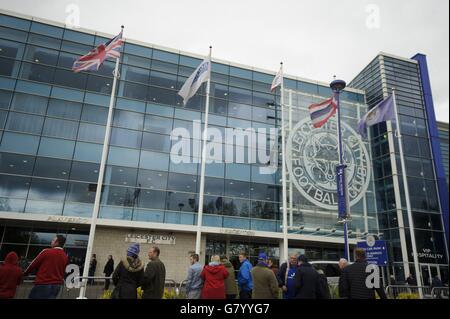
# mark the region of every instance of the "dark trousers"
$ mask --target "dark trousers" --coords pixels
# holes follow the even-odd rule
[[[105,285],[104,290],[108,290],[110,285],[110,279],[105,279]]]
[[[29,297],[29,299],[56,299],[61,289],[62,285],[60,284],[51,284],[49,285],[35,285],[30,292]]]
[[[251,290],[247,291],[249,290],[243,291],[242,289],[239,293],[239,298],[242,299],[252,299],[252,292]]]

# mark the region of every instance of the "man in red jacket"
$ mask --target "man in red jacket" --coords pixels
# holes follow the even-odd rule
[[[34,284],[29,296],[30,299],[54,299],[57,297],[64,282],[65,269],[68,262],[68,258],[63,249],[66,239],[63,235],[58,235],[51,241],[51,248],[44,249],[32,262],[26,270],[24,274],[27,275],[36,270],[36,278]]]
[[[15,297],[16,291],[17,286],[21,283],[23,275],[21,269],[18,265],[18,255],[14,252],[9,252],[6,257],[3,266],[0,267],[0,299],[6,299]]]

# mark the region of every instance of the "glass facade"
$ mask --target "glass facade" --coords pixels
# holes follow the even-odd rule
[[[92,49],[94,45],[109,40],[102,37],[32,21],[0,15],[0,137],[0,199],[3,211],[24,213],[87,217],[91,215],[93,206],[112,83],[113,62],[107,60],[97,73],[72,73],[71,67],[76,58]],[[192,225],[197,225],[199,177],[199,153],[191,155],[194,163],[174,163],[171,159],[171,149],[175,142],[169,137],[173,128],[184,128],[193,133],[193,120],[204,120],[205,84],[184,108],[181,97],[177,95],[178,90],[200,62],[198,58],[126,42],[120,60],[120,72],[109,151],[101,201],[100,218]],[[280,173],[262,174],[259,169],[266,164],[246,157],[242,163],[207,163],[203,225],[248,230],[280,231]],[[279,95],[269,93],[273,75],[225,64],[213,63],[212,70],[209,126],[223,132],[227,128],[269,129],[280,126]],[[327,96],[330,92],[326,86],[288,79],[287,88],[306,97],[295,98],[294,104],[305,108],[306,104]],[[233,147],[249,154],[268,147],[248,141]],[[343,99],[351,105],[363,105],[364,95],[345,91]],[[320,223],[321,227],[331,229],[336,219],[322,219],[315,221],[304,219],[308,223]],[[228,145],[223,142],[218,145],[224,157]],[[192,135],[188,143],[193,145],[200,136]],[[354,126],[357,113],[352,113]]]
[[[387,55],[379,55],[349,84],[355,87],[366,90],[366,97],[369,107],[374,106],[384,98],[391,93],[391,88],[396,87],[396,98],[402,135],[406,169],[417,249],[419,256],[419,262],[437,264],[442,268],[442,273],[448,274],[447,261],[447,251],[440,207],[432,152],[430,146],[430,139],[427,119],[421,86],[421,78],[417,62],[413,60],[402,59]],[[371,127],[371,145],[373,156],[374,173],[377,196],[377,206],[380,231],[389,242],[389,258],[394,266],[394,272],[398,279],[403,280],[403,271],[402,260],[412,262],[412,250],[404,189],[400,162],[399,147],[397,138],[393,138],[397,172],[393,171],[390,152],[392,147],[389,143],[387,124],[383,122]],[[407,256],[402,255],[402,249],[401,230],[406,237],[406,247]],[[393,179],[395,175],[399,176],[399,190],[395,189]],[[401,207],[396,199],[396,191],[401,197]],[[402,216],[399,216],[398,206],[402,208]],[[399,225],[401,217],[404,225]],[[414,268],[411,263],[410,272]]]
[[[444,166],[445,173],[447,185],[448,188],[449,182],[449,124],[444,122],[438,122],[438,130],[442,159]]]

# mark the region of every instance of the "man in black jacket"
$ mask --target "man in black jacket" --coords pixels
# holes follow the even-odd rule
[[[300,255],[298,258],[298,267],[294,279],[295,299],[320,299],[324,298],[324,293],[321,288],[320,282],[320,278],[318,273],[312,266],[308,261],[306,256]]]
[[[356,261],[351,265],[347,266],[343,271],[341,276],[343,276],[342,281],[342,297],[352,299],[375,299],[375,289],[381,299],[387,299],[380,281],[380,285],[379,288],[371,288],[367,287],[366,280],[369,274],[371,273],[365,272],[368,265],[366,261],[365,249],[357,248],[355,252]]]

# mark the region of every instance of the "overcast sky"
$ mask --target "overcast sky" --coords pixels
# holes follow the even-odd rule
[[[326,0],[271,0],[123,0],[0,0],[0,8],[64,23],[74,21],[74,13],[79,10],[79,25],[84,28],[113,34],[118,33],[121,24],[125,25],[125,37],[198,54],[207,54],[209,44],[213,46],[213,57],[265,69],[277,71],[280,60],[284,62],[286,74],[329,82],[334,74],[348,82],[381,51],[410,58],[417,52],[427,54],[437,119],[449,123],[449,0],[344,0],[340,1]]]

